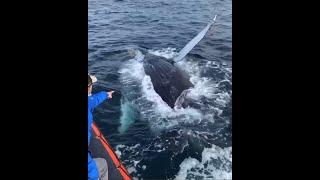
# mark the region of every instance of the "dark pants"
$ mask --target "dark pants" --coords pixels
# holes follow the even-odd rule
[[[93,158],[93,159],[95,162],[99,172],[99,180],[108,180],[108,166],[106,160],[103,158]]]

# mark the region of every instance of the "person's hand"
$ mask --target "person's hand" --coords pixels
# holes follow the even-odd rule
[[[112,98],[112,93],[113,95],[114,91],[109,91],[111,92],[107,92],[109,100],[110,99]]]

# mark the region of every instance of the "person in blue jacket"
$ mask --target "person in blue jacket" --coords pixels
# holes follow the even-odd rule
[[[97,78],[94,76],[88,74],[88,146],[90,143],[91,132],[93,120],[93,115],[92,115],[94,108],[101,104],[104,100],[112,98],[112,94],[114,91],[107,92],[103,91],[100,92],[92,95],[92,87],[93,83],[97,82]],[[88,149],[88,179],[93,180],[107,180],[108,178],[108,168],[106,160],[103,158],[92,158]]]

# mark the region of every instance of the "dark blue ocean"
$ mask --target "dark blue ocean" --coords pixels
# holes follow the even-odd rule
[[[122,0],[89,0],[88,19],[89,42],[88,47],[88,64],[89,72],[98,78],[98,82],[94,87],[94,92],[112,89],[116,91],[112,100],[106,101],[97,108],[94,113],[94,120],[118,155],[124,165],[134,179],[232,179],[232,31],[232,4],[231,0]],[[169,107],[154,90],[149,76],[145,74],[142,63],[145,54],[149,53],[168,58],[172,58],[194,37],[205,27],[215,14],[217,15],[216,22],[207,34],[181,62],[176,64],[189,74],[191,82],[195,85],[186,96],[187,101],[190,102],[190,107],[174,110]]]

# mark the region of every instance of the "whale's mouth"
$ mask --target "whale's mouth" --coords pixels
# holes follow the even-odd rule
[[[188,89],[184,90],[176,100],[175,104],[174,105],[174,109],[178,109],[185,108],[187,107],[185,105],[184,102],[186,98],[188,92],[189,94],[190,90],[191,89]]]

